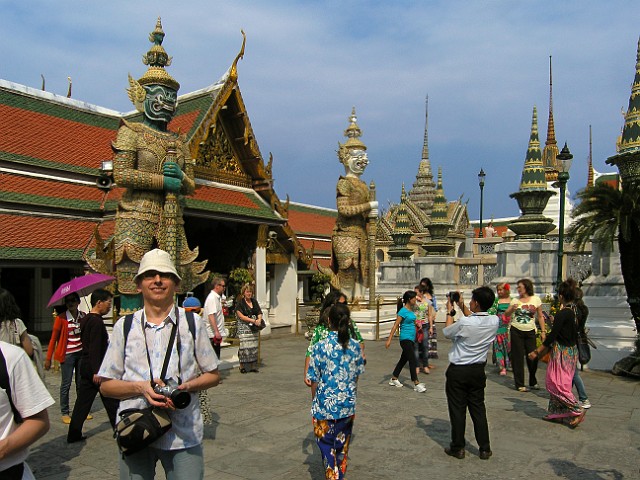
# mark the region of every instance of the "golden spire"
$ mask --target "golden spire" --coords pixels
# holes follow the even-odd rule
[[[593,126],[589,125],[589,150],[588,167],[588,171],[587,188],[594,186],[594,172],[592,160],[592,127]]]
[[[547,137],[542,155],[543,164],[545,168],[545,173],[546,181],[553,181],[557,180],[558,171],[557,164],[557,156],[559,152],[555,135],[555,130],[553,114],[552,83],[552,56],[549,56],[549,113],[547,131]]]

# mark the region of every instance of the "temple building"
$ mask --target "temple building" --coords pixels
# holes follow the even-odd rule
[[[406,247],[411,249],[413,258],[428,255],[463,255],[465,243],[465,233],[469,226],[467,203],[460,198],[454,201],[447,201],[444,195],[443,179],[440,171],[438,178],[438,184],[434,182],[429,152],[428,139],[428,96],[427,98],[422,154],[413,188],[407,194],[403,184],[402,189],[401,202],[406,213],[411,234],[410,238]],[[376,262],[384,262],[389,260],[389,250],[394,245],[393,234],[397,224],[397,219],[400,203],[391,206],[381,217],[378,223],[376,242]],[[444,226],[449,226],[445,230],[438,248],[432,248],[434,239],[429,227],[434,221],[435,209],[442,218],[435,219]]]
[[[45,336],[52,326],[51,311],[45,305],[58,285],[82,274],[91,255],[108,258],[109,240],[114,235],[116,207],[124,191],[107,175],[113,158],[112,143],[122,122],[139,122],[142,114],[137,111],[124,113],[5,80],[0,80],[0,209],[0,284],[15,295],[29,330]],[[330,249],[319,225],[334,213],[284,201],[275,193],[272,172],[273,156],[266,160],[260,151],[238,83],[237,64],[244,54],[244,40],[241,51],[221,78],[210,86],[179,96],[178,112],[169,125],[169,130],[184,133],[191,157],[195,160],[195,193],[184,198],[184,227],[189,244],[200,248],[198,260],[207,260],[207,271],[225,275],[235,268],[247,268],[255,277],[257,298],[273,324],[293,325],[295,321],[296,297],[304,294],[304,281],[314,261],[313,250],[317,244],[321,263]],[[194,294],[204,301],[210,285],[200,284]],[[123,89],[127,78],[123,73]]]

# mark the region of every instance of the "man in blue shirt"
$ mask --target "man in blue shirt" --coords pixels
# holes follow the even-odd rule
[[[480,458],[487,461],[492,454],[484,399],[486,383],[485,365],[488,351],[496,335],[499,324],[498,316],[486,313],[495,300],[495,295],[489,287],[480,287],[472,291],[472,296],[468,309],[465,305],[461,294],[458,304],[464,315],[459,321],[454,322],[455,310],[450,298],[447,299],[447,307],[446,325],[443,331],[444,336],[453,342],[449,355],[450,364],[446,372],[446,393],[451,424],[451,446],[444,449],[446,454],[462,460],[465,455],[465,428],[467,407],[473,422],[476,440],[479,446]]]

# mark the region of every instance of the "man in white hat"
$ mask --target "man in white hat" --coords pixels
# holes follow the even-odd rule
[[[219,380],[218,361],[200,318],[195,318],[195,336],[191,331],[184,309],[174,303],[176,288],[181,279],[169,254],[163,250],[155,249],[145,254],[142,258],[135,280],[137,287],[143,298],[143,308],[134,313],[130,328],[125,341],[124,323],[122,319],[115,324],[111,341],[98,375],[102,378],[101,391],[103,395],[121,400],[119,412],[131,408],[145,408],[149,406],[167,408],[172,422],[171,429],[148,447],[131,455],[122,457],[120,461],[120,478],[153,479],[157,460],[161,461],[168,479],[188,478],[203,479],[204,467],[202,447],[203,421],[196,392],[218,385]],[[155,392],[151,383],[162,386],[170,380],[177,382],[178,389],[191,393],[191,400],[187,406],[177,410],[169,398]],[[164,378],[160,379],[165,355],[169,355],[168,367]],[[168,347],[173,328],[178,330],[170,351]]]

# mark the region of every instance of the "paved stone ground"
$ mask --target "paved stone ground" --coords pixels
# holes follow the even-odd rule
[[[640,478],[640,383],[601,372],[584,372],[583,378],[593,406],[588,412],[585,422],[575,430],[542,421],[548,400],[547,392],[519,393],[513,389],[511,376],[500,378],[492,366],[488,366],[487,406],[494,456],[488,461],[479,460],[470,420],[467,424],[467,457],[460,461],[442,453],[449,440],[449,425],[444,388],[444,375],[449,341],[439,339],[440,357],[431,375],[421,375],[429,390],[420,395],[409,388],[395,388],[387,385],[390,373],[401,352],[397,342],[386,352],[383,342],[367,342],[367,370],[359,384],[357,413],[347,478],[352,479],[384,479],[453,478],[478,479],[562,478],[579,480]],[[263,365],[260,373],[242,375],[236,370],[223,373],[224,383],[209,391],[215,423],[205,428],[205,478],[219,480],[262,479],[323,479],[319,454],[311,430],[309,390],[302,383],[303,360],[306,344],[304,337],[291,335],[262,342]],[[57,405],[50,409],[52,427],[49,433],[33,447],[29,462],[39,480],[118,478],[118,453],[101,403],[98,398],[94,405],[94,420],[85,423],[87,443],[66,445],[66,426],[61,423]],[[49,372],[45,381],[57,401],[60,376]],[[400,380],[410,383],[406,368]],[[544,386],[544,370],[537,376]]]

